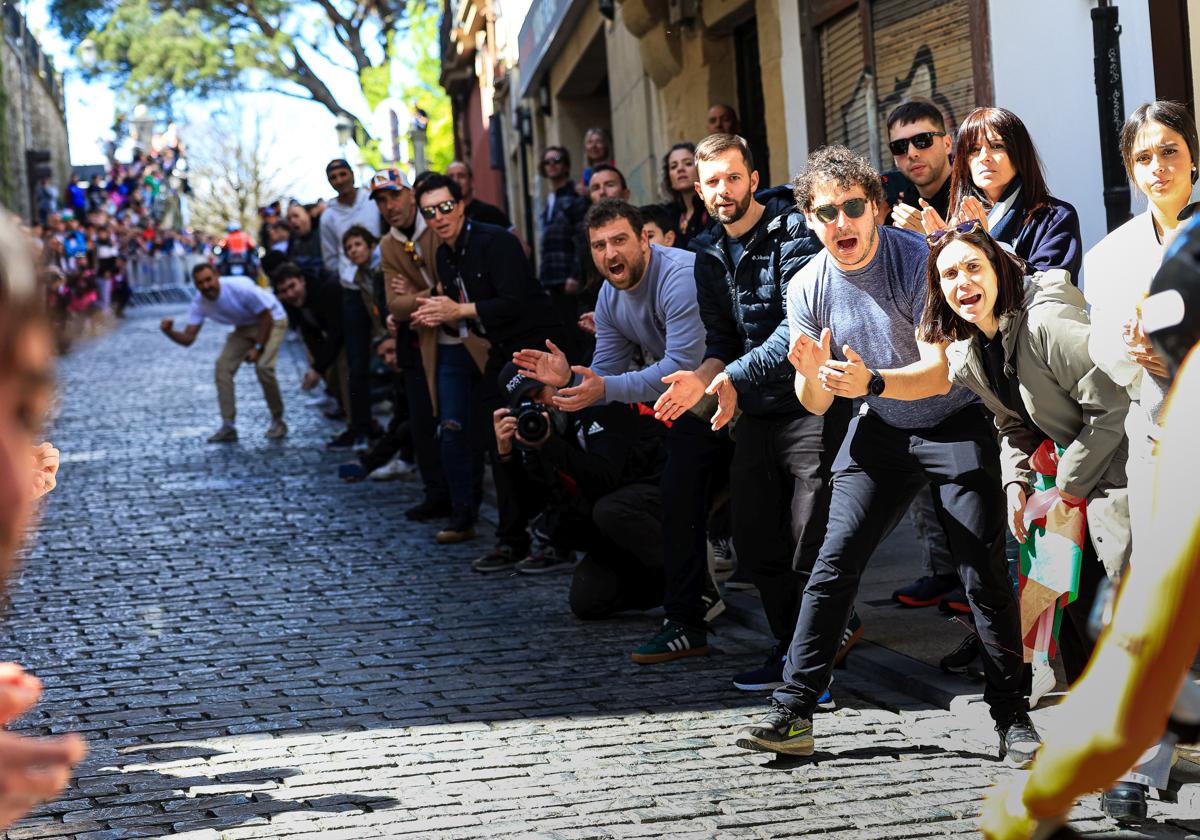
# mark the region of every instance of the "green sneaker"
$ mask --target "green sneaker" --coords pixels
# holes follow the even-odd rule
[[[705,631],[692,629],[666,619],[655,637],[646,644],[635,649],[631,654],[631,659],[638,664],[652,664],[670,661],[682,657],[708,655],[709,651]]]
[[[749,750],[801,756],[811,756],[815,748],[811,719],[792,711],[776,700],[771,700],[771,709],[755,722],[739,730],[736,737],[736,746]]]

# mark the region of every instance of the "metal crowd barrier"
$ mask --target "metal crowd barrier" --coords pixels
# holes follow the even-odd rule
[[[198,254],[155,254],[151,255],[140,255],[126,262],[131,292],[131,305],[173,302],[187,302],[192,296],[191,268],[204,259]]]

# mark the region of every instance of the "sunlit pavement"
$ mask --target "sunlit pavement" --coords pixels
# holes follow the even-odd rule
[[[566,608],[567,575],[484,577],[469,571],[469,559],[489,546],[486,539],[450,549],[433,545],[434,526],[409,524],[400,513],[419,498],[411,482],[343,484],[335,476],[341,456],[320,446],[337,428],[312,409],[297,388],[302,367],[292,350],[278,363],[292,434],[277,444],[261,438],[269,420],[252,369],[238,374],[240,444],[220,447],[203,442],[218,424],[211,370],[225,330],[210,324],[190,351],[175,346],[157,332],[158,318],[184,309],[138,309],[111,334],[79,348],[60,365],[61,408],[50,437],[65,452],[62,471],[3,625],[2,652],[43,678],[44,703],[17,728],[38,733],[82,732],[92,751],[66,794],[8,832],[7,838],[242,837],[823,837],[850,838],[972,836],[981,794],[999,771],[992,734],[979,716],[942,711],[854,672],[839,671],[833,690],[841,711],[817,718],[818,753],[810,760],[773,760],[732,747],[730,733],[764,706],[764,698],[733,690],[729,676],[762,661],[764,638],[727,621],[718,621],[714,656],[644,668],[630,663],[627,652],[652,632],[656,618],[641,615],[588,625],[573,619]],[[1182,837],[1197,808],[1155,803],[1153,813],[1175,822],[1135,836]],[[1091,798],[1077,813],[1080,829],[1107,829]]]

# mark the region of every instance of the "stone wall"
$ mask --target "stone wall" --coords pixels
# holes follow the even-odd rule
[[[52,182],[59,192],[66,187],[71,173],[66,123],[62,104],[54,87],[33,68],[22,43],[20,31],[14,31],[13,17],[6,14],[3,20],[3,34],[0,38],[0,171],[0,204],[26,218],[31,214],[25,160],[26,149],[44,149],[51,151]]]

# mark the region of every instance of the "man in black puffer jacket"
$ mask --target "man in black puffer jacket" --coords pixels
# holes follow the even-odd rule
[[[740,407],[730,481],[733,539],[739,562],[747,565],[778,644],[762,667],[734,677],[736,687],[761,691],[782,683],[783,660],[794,631],[803,587],[823,540],[827,517],[830,466],[849,424],[850,402],[839,398],[823,417],[808,413],[796,399],[794,369],[787,358],[789,346],[785,308],[786,287],[792,276],[822,249],[819,241],[811,235],[788,187],[755,194],[758,178],[745,140],[734,135],[718,134],[706,138],[695,149],[700,193],[715,225],[688,245],[697,253],[695,270],[699,310],[708,337],[704,361],[695,372],[681,372],[656,407],[670,419],[695,404],[706,390],[720,398],[713,428],[723,427]],[[862,627],[854,617],[853,641]]]

